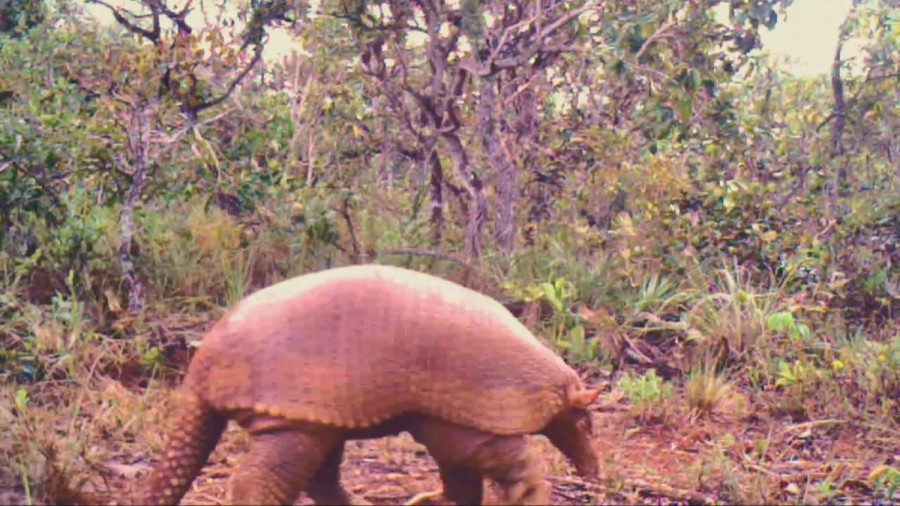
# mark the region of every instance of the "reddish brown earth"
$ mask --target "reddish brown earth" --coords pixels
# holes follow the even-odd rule
[[[606,390],[594,409],[595,443],[602,465],[598,483],[586,484],[575,475],[560,454],[543,438],[534,437],[534,444],[543,457],[554,504],[752,504],[791,503],[888,504],[869,476],[880,468],[900,466],[900,446],[888,423],[884,426],[838,416],[795,423],[777,409],[778,401],[737,387],[710,416],[691,417],[684,407],[683,392],[676,391],[661,419],[642,420],[632,413],[621,392]],[[59,448],[57,459],[70,483],[89,477],[87,490],[128,492],[147,473],[160,452],[170,390],[179,380],[180,373],[171,374],[147,388],[147,377],[138,363],[126,364],[114,370],[93,369],[82,384],[48,381],[31,390],[27,416],[15,416],[10,408],[15,387],[0,389],[0,431],[13,437],[0,439],[0,503],[24,504],[26,481],[33,497],[43,498],[48,475],[40,472],[40,447],[49,442]],[[342,479],[349,490],[376,504],[402,504],[418,494],[440,488],[436,466],[423,448],[406,436],[347,444]],[[220,504],[225,501],[227,484],[248,446],[247,436],[233,425],[227,432],[182,504]],[[178,350],[169,355],[171,370],[183,371],[190,357]],[[23,480],[22,464],[30,465],[28,480]],[[606,379],[591,378],[590,384],[609,383]],[[488,501],[496,502],[495,490],[489,490]],[[312,504],[304,494],[297,504]],[[71,406],[77,406],[77,415],[73,420]]]
[[[841,423],[826,420],[793,424],[752,416],[737,417],[725,413],[697,419],[673,413],[664,421],[640,423],[629,411],[620,394],[606,393],[595,413],[596,446],[603,464],[599,484],[585,484],[543,437],[534,437],[534,445],[541,452],[553,491],[553,504],[674,504],[823,502],[817,485],[828,478],[835,488],[828,502],[876,503],[867,475],[891,453],[889,446],[878,445],[876,438],[861,446],[857,433]],[[440,488],[436,466],[421,446],[406,436],[348,444],[342,469],[344,483],[353,492],[375,504],[401,504],[420,493]],[[182,504],[223,504],[228,482],[249,444],[246,435],[239,429],[231,425]],[[144,476],[157,456],[140,445],[105,439],[93,447],[97,455],[103,455],[102,469],[107,484],[94,479],[90,488],[102,490],[128,490]],[[487,500],[495,504],[498,498],[491,488]],[[312,504],[307,495],[302,495],[297,504]],[[892,444],[889,438],[882,439],[884,445]],[[440,504],[439,499],[421,504]]]

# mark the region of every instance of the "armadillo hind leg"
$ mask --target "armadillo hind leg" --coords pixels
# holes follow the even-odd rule
[[[209,409],[195,394],[184,388],[175,394],[175,399],[178,406],[171,419],[165,451],[162,459],[156,466],[135,499],[136,504],[154,505],[169,504],[178,504],[186,493],[195,478],[200,472],[218,441],[227,423],[227,419]]]
[[[311,481],[308,488],[308,493],[316,505],[341,505],[364,506],[371,505],[371,503],[353,494],[345,489],[341,483],[340,472],[340,466],[343,459],[344,443],[340,442],[328,455]]]
[[[231,487],[231,501],[235,504],[291,505],[301,492],[305,490],[323,463],[339,442],[338,438],[330,433],[307,431],[296,429],[285,429],[276,431],[253,434],[250,449],[232,478]]]
[[[505,502],[515,504],[545,504],[549,498],[547,488],[542,478],[541,467],[536,457],[530,450],[526,436],[501,436],[433,419],[427,419],[416,424],[410,431],[415,439],[426,447],[439,466],[444,488],[444,497],[458,504],[481,504],[483,500],[483,477],[491,478],[502,488]]]

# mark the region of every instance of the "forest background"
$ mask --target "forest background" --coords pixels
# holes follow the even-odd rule
[[[896,0],[853,0],[828,46],[832,64],[825,74],[796,73],[761,49],[761,37],[791,14],[791,0],[473,1],[252,0],[232,2],[6,0],[0,3],[0,432],[0,488],[10,501],[42,501],[62,462],[67,476],[98,466],[129,482],[160,445],[153,428],[165,419],[165,400],[205,328],[247,293],[293,275],[340,265],[376,261],[427,270],[496,297],[589,378],[611,385],[600,436],[608,458],[603,488],[584,488],[556,469],[557,499],[617,501],[651,497],[728,502],[891,501],[900,491],[900,324],[900,187],[900,7]],[[297,51],[283,58],[263,57],[271,37],[292,41]]]

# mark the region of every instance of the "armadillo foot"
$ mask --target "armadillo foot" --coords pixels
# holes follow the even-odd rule
[[[446,499],[458,505],[482,504],[484,495],[484,477],[480,471],[471,469],[444,461],[438,463],[444,491],[443,494]]]
[[[328,455],[311,481],[307,491],[317,506],[332,505],[371,506],[370,502],[346,490],[340,482],[340,467],[343,457],[344,443],[340,443]]]
[[[344,502],[336,503],[335,504],[345,505],[352,506],[373,506],[373,503],[367,500],[362,497],[345,490],[345,498]]]
[[[326,495],[322,495],[314,498],[311,491],[309,496],[313,497],[314,504],[318,506],[372,506],[372,503],[362,497],[352,493],[341,487]]]
[[[417,494],[409,500],[403,503],[403,506],[417,506],[421,504],[426,501],[430,501],[444,495],[443,489],[440,489],[432,491],[428,491]]]
[[[234,504],[292,504],[309,483],[320,467],[338,443],[336,436],[328,433],[305,431],[299,429],[253,434],[251,448],[232,479],[232,500]]]

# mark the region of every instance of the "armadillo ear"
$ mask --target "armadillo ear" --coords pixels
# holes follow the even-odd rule
[[[585,409],[596,400],[599,395],[601,390],[598,388],[596,389],[582,389],[571,392],[570,397],[570,402],[572,406],[581,409]]]

